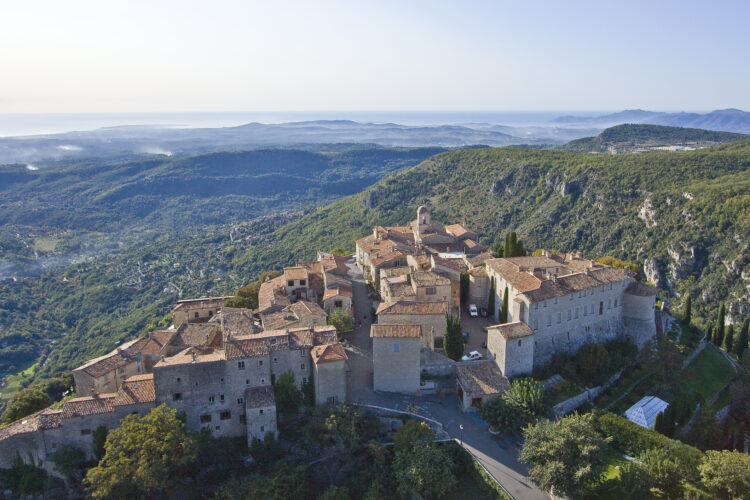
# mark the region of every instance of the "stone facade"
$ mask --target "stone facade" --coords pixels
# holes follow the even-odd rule
[[[372,325],[370,337],[372,338],[373,350],[373,385],[375,390],[390,392],[413,393],[419,390],[420,384],[420,327],[413,325]]]
[[[488,327],[487,346],[488,353],[495,361],[498,367],[506,377],[513,377],[518,375],[531,373],[534,366],[534,333],[524,322],[516,322]]]
[[[538,257],[520,257],[505,259],[492,259],[487,261],[487,275],[496,282],[496,310],[490,312],[499,318],[504,291],[508,289],[508,322],[524,322],[532,329],[534,340],[533,367],[544,365],[558,352],[573,354],[585,343],[605,341],[620,337],[629,338],[639,345],[655,334],[654,311],[655,289],[636,282],[628,271],[607,266],[572,255],[563,256],[547,253]]]
[[[177,302],[172,312],[174,325],[178,326],[185,322],[202,322],[207,321],[221,309],[225,300],[233,297],[227,296],[225,297],[208,297],[196,299],[181,300]]]
[[[420,325],[422,334],[420,346],[432,349],[436,342],[440,345],[447,329],[446,316],[450,309],[446,303],[425,303],[405,301],[397,301],[397,302],[381,304],[377,311],[378,325]]]
[[[311,352],[312,361],[313,361],[316,404],[334,404],[342,402],[346,400],[346,381],[347,357],[343,348],[340,344],[314,347]]]

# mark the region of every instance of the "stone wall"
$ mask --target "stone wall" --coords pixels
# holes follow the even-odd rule
[[[420,343],[418,338],[373,338],[373,364],[374,374],[373,381],[374,389],[389,392],[415,393],[420,388]]]
[[[340,360],[313,364],[315,372],[314,379],[316,404],[321,405],[331,402],[336,403],[340,403],[346,401],[346,361]]]
[[[447,325],[445,315],[441,314],[418,315],[396,314],[382,314],[378,316],[378,324],[387,325],[420,325],[422,329],[422,333],[421,346],[427,348],[433,348],[436,341],[440,342],[443,338],[446,332]]]
[[[488,354],[495,360],[499,368],[505,376],[509,378],[520,375],[529,374],[533,371],[535,355],[534,339],[535,335],[530,336],[517,339],[506,340],[497,329],[488,328],[487,345]]]

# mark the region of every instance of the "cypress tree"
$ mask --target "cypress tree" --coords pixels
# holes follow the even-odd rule
[[[748,346],[748,339],[750,323],[750,320],[746,319],[744,322],[739,334],[737,341],[735,342],[734,351],[737,355],[741,360],[744,353]]]
[[[506,246],[503,254],[507,257],[514,257],[518,255],[517,250],[517,246],[518,242],[516,232],[510,232],[506,238]]]
[[[495,280],[493,276],[490,281],[490,285],[488,302],[488,306],[489,314],[495,315],[495,301],[496,303],[495,294]]]
[[[714,344],[721,348],[724,341],[725,330],[725,326],[724,322],[725,318],[725,308],[724,304],[721,304],[718,315],[717,319],[716,328],[714,332]]]
[[[524,256],[526,255],[526,251],[523,244],[523,241],[519,239],[517,242],[515,250],[516,250],[516,256]]]
[[[447,357],[454,360],[460,360],[463,353],[464,347],[463,339],[461,334],[460,321],[450,313],[446,313],[446,333],[444,339],[444,348]]]
[[[503,324],[508,322],[508,289],[506,285],[504,292],[502,307],[500,318],[500,323]]]
[[[683,317],[683,321],[685,325],[689,325],[691,323],[692,307],[691,301],[691,297],[692,296],[688,295],[686,300]]]
[[[712,342],[713,340],[713,327],[712,325],[708,325],[707,327],[706,334],[706,341],[708,342]]]
[[[729,327],[726,334],[725,343],[725,349],[728,353],[733,352],[732,347],[733,349],[734,335],[734,325],[729,325]]]
[[[664,424],[664,414],[663,412],[659,412],[655,418],[653,426],[653,430],[655,431],[663,434]]]

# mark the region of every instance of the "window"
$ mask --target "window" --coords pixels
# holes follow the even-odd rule
[[[260,415],[264,414],[264,410],[262,409],[260,409],[259,412],[259,414],[262,414]]]
[[[298,351],[300,352],[300,356],[303,357],[305,356],[305,351],[303,350]]]
[[[427,287],[425,291],[426,295],[435,295],[436,293],[436,288],[434,287]]]
[[[215,398],[212,394],[212,396],[209,396],[208,399],[209,403],[212,404],[215,402]]]
[[[400,348],[399,343],[394,343],[393,345],[393,349],[394,353],[398,353]]]
[[[603,301],[601,301],[599,307],[599,315],[602,315],[603,313],[603,305],[604,305]]]
[[[200,422],[201,424],[210,423],[212,419],[212,418],[211,414],[203,414],[205,415],[200,415]]]
[[[561,314],[559,311],[557,314],[557,324],[560,324],[561,322]]]
[[[278,358],[275,357],[274,359],[274,363],[278,363]]]
[[[291,287],[295,286],[294,285],[294,281],[293,280],[289,280],[288,282],[288,286]]]
[[[260,431],[263,432],[264,432],[264,426],[260,426]]]
[[[261,385],[265,385],[265,379],[263,378],[261,378]]]
[[[303,364],[305,363],[301,364],[301,370],[304,370],[305,368],[305,364]]]
[[[208,313],[209,318],[213,316],[213,311],[209,310]]]
[[[238,405],[243,405],[244,403],[244,399],[242,398],[237,398],[237,401]]]
[[[303,377],[303,383],[306,384],[308,383],[308,379],[307,377]]]
[[[195,318],[199,318],[199,312],[195,312],[194,315]]]
[[[56,443],[52,443],[52,445],[51,445],[54,450],[56,447]]]
[[[225,382],[224,378],[221,378],[220,381],[222,384]]]
[[[618,300],[616,297],[614,300],[614,306],[615,308],[618,307]]]
[[[343,304],[341,300],[335,300],[334,303],[334,307],[337,308],[342,308],[343,306]]]
[[[303,280],[299,280],[300,286],[306,286],[306,280],[302,279]]]
[[[246,385],[250,385],[250,380],[248,379],[246,379]]]
[[[91,429],[81,429],[81,435],[87,435],[91,434]]]
[[[221,429],[221,427],[217,425],[215,428],[216,431],[220,431]]]
[[[238,369],[240,370],[244,370],[245,368],[245,362],[243,361],[239,361],[238,364]]]
[[[179,377],[178,376],[176,380],[179,384],[181,382],[181,378]]]
[[[522,342],[522,340],[518,340],[518,346],[521,346]]]
[[[223,420],[227,420],[231,418],[231,413],[229,410],[225,410],[220,413],[220,419]]]
[[[262,366],[263,364],[263,360],[260,360],[259,362],[259,366]]]
[[[221,394],[220,397],[220,401],[222,401],[222,403],[225,399],[224,394]]]
[[[177,401],[182,399],[181,397],[181,393],[174,393],[173,396],[173,401]]]
[[[543,301],[543,307],[547,308],[545,307],[547,307],[547,302],[545,301],[547,300]]]
[[[554,299],[554,304],[557,304],[558,302],[558,300],[556,296]]]
[[[272,338],[270,341],[270,344],[275,345],[276,343],[276,338]]]
[[[569,322],[572,318],[572,310],[568,310],[567,319]]]

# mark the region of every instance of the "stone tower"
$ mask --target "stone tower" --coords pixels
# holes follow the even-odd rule
[[[418,230],[420,234],[423,233],[428,232],[431,225],[431,215],[429,209],[425,206],[420,206],[417,211],[417,218]]]

